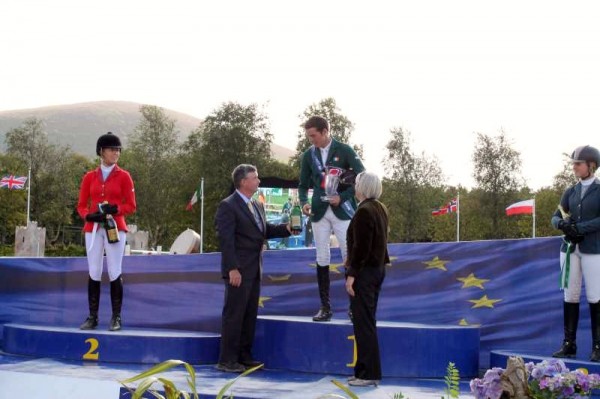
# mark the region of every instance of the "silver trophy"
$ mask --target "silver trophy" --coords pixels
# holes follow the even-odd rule
[[[328,202],[335,197],[339,195],[337,191],[340,180],[339,179],[339,174],[337,169],[331,169],[333,170],[328,170],[325,176],[325,180],[324,185],[325,195],[320,197],[323,202]]]

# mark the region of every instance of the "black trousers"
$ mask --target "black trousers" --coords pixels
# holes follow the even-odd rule
[[[238,287],[234,287],[230,285],[228,280],[225,280],[225,299],[222,314],[222,321],[219,362],[224,363],[252,360],[252,346],[254,339],[260,292],[260,280],[258,276],[253,279],[248,279],[242,278],[242,284]]]
[[[355,278],[353,286],[355,296],[351,298],[351,308],[353,315],[353,325],[357,348],[357,359],[354,371],[354,376],[358,378],[370,380],[381,380],[382,375],[379,346],[376,324],[376,312],[379,295],[383,281],[385,277],[385,266],[377,267],[366,267],[360,270],[359,274]]]

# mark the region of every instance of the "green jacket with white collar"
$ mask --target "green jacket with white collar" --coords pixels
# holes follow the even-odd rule
[[[320,149],[312,146],[304,152],[302,158],[299,187],[298,186],[299,199],[302,206],[308,202],[308,192],[309,188],[313,188],[313,194],[311,203],[312,221],[318,221],[323,217],[330,204],[321,200],[321,196],[325,195],[324,189],[321,186],[324,174],[323,168],[335,167],[344,170],[352,170],[357,174],[365,170],[360,158],[350,146],[333,139],[328,154],[328,158],[324,163],[321,157],[321,153]],[[346,186],[340,185],[338,191],[341,201],[339,206],[332,206],[333,213],[341,220],[350,220],[356,208],[356,202],[354,198],[355,191],[353,186]]]

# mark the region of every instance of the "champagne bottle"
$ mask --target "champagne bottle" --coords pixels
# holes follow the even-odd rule
[[[115,243],[120,241],[118,229],[115,221],[112,215],[107,214],[103,226],[107,235],[107,239],[110,244]],[[100,211],[104,213],[101,205],[109,203],[105,201],[103,204],[99,204]]]
[[[302,212],[299,204],[297,200],[292,208],[290,216],[290,228],[294,234],[298,234],[303,231],[302,230]]]
[[[119,237],[119,233],[117,228],[116,223],[112,215],[107,215],[104,225],[105,230],[107,235],[108,242],[112,244],[120,241]]]

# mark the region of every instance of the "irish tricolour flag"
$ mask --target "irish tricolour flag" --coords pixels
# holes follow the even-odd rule
[[[509,216],[521,214],[533,214],[535,205],[535,200],[533,199],[518,202],[511,205],[506,208],[506,214]]]

